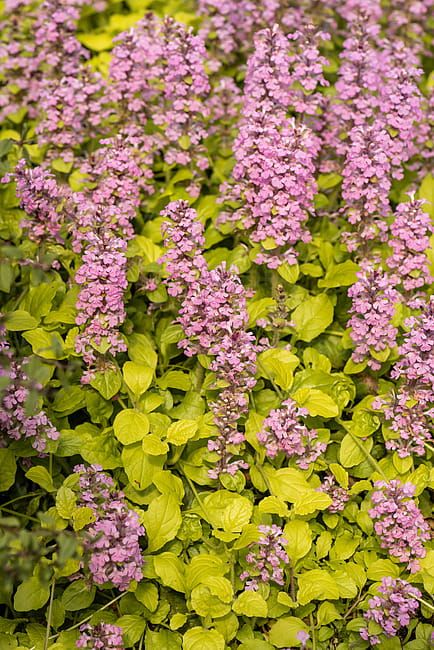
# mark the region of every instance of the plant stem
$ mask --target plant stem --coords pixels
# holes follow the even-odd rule
[[[43,495],[44,491],[40,490],[42,491],[38,491],[17,497],[1,505],[2,509],[3,508],[16,502],[20,500],[30,498],[36,496]]]
[[[51,589],[49,605],[47,616],[47,625],[45,638],[44,645],[44,650],[48,650],[48,646],[50,637],[51,622],[52,618],[52,613],[54,596],[55,584],[55,577],[53,576],[51,585]]]
[[[183,473],[200,507],[202,511],[209,523],[211,523],[212,519],[207,511],[199,494],[190,478],[184,473]]]
[[[313,623],[313,617],[311,613],[309,618],[310,622],[310,625],[312,637],[312,650],[316,650],[317,647],[316,642],[316,636],[315,627]]]
[[[349,431],[347,432],[360,450],[361,450],[365,457],[368,461],[379,474],[387,481],[389,480],[381,468],[378,463],[367,450],[358,438],[354,434]]]
[[[429,609],[430,609],[430,611],[434,612],[434,606],[423,599],[421,598],[416,597],[418,601]]]
[[[20,516],[27,519],[35,522],[39,524],[41,523],[40,520],[34,517],[6,508],[4,506],[0,506],[0,510],[6,512],[15,516]]]

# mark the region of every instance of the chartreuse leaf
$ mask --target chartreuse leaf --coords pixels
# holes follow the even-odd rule
[[[41,486],[44,489],[49,492],[55,491],[55,488],[53,484],[52,478],[46,468],[42,466],[36,466],[29,469],[26,473],[26,478]]]
[[[309,484],[301,471],[294,468],[284,468],[275,470],[269,466],[264,466],[264,470],[266,474],[272,491],[274,495],[283,500],[292,503],[298,500],[304,495],[311,490]]]
[[[125,409],[116,416],[113,426],[116,438],[124,445],[132,444],[141,440],[148,434],[150,426],[148,417],[144,414],[134,409]]]
[[[287,541],[286,550],[288,556],[293,563],[305,556],[310,551],[312,544],[312,534],[308,523],[301,520],[295,519],[288,522],[287,523],[284,528],[284,537]]]
[[[182,521],[180,508],[176,499],[172,495],[163,494],[151,502],[148,509],[143,515],[143,522],[145,527],[148,540],[148,552],[152,552],[157,550],[163,546],[169,541],[174,539],[181,525]]]
[[[157,587],[153,583],[145,581],[141,581],[137,587],[134,593],[135,598],[141,603],[149,610],[153,612],[157,609],[159,597]]]
[[[153,481],[154,475],[162,470],[166,456],[165,455],[157,456],[148,454],[143,450],[141,442],[126,446],[122,451],[122,461],[129,480],[133,488],[139,490],[145,490]]]
[[[326,276],[318,281],[318,288],[333,288],[343,286],[349,286],[355,283],[357,278],[356,274],[359,269],[359,266],[351,260],[347,260],[341,264],[331,265],[327,270]]]
[[[18,611],[22,612],[39,609],[45,605],[49,597],[50,590],[48,585],[41,582],[39,578],[33,576],[21,583],[18,587],[14,597],[14,608]]]
[[[8,490],[14,483],[16,474],[17,466],[14,453],[10,449],[4,448],[0,448],[0,465],[1,469],[0,474],[0,492]]]
[[[116,621],[116,625],[122,628],[123,636],[125,647],[131,647],[139,641],[144,632],[146,623],[144,618],[138,615],[128,614],[121,617]]]
[[[147,629],[145,637],[145,644],[146,650],[180,650],[182,643],[182,637],[177,633],[164,629],[157,632],[153,632],[149,629]]]
[[[301,646],[301,642],[298,636],[298,632],[309,632],[309,629],[302,619],[291,616],[281,618],[270,627],[269,640],[276,648],[299,647]]]
[[[154,373],[153,368],[143,364],[131,361],[127,361],[124,365],[122,370],[125,383],[135,396],[139,396],[146,392],[150,385],[151,385]]]
[[[62,595],[61,600],[66,611],[78,611],[86,608],[90,606],[95,598],[96,588],[94,587],[89,587],[85,580],[83,579],[75,581],[66,588]]]
[[[314,569],[300,574],[298,578],[298,586],[299,590],[297,596],[297,600],[301,605],[305,605],[313,600],[320,600],[335,599],[339,598],[340,592],[335,580],[327,571],[320,569]]]
[[[31,345],[33,353],[43,358],[60,360],[66,358],[64,347],[64,343],[60,335],[57,331],[51,331],[49,332],[41,328],[37,328],[26,332],[21,336]]]
[[[226,573],[227,569],[222,559],[218,555],[201,554],[201,555],[193,557],[186,569],[186,583],[189,590],[203,583],[208,577],[213,576],[217,577],[222,576]]]
[[[163,585],[180,592],[185,592],[185,566],[181,560],[173,552],[166,552],[153,557],[153,563],[154,571],[160,579]]]
[[[364,461],[367,455],[372,448],[373,444],[371,437],[365,441],[358,440],[359,444],[353,439],[351,435],[348,434],[344,436],[340,446],[339,455],[340,463],[345,467],[353,467]],[[361,445],[366,449],[366,453],[361,449]]]
[[[330,496],[320,491],[310,489],[301,493],[294,502],[294,514],[302,516],[310,514],[316,510],[325,510],[332,504],[332,500]]]
[[[175,445],[182,445],[184,444],[195,435],[198,429],[198,422],[195,420],[190,420],[187,419],[174,422],[169,426],[166,436],[167,441]]]
[[[268,613],[268,609],[267,604],[263,597],[258,592],[252,591],[244,591],[238,596],[233,605],[233,610],[236,614],[243,615],[250,617],[266,617]]]
[[[183,636],[183,650],[209,650],[225,650],[225,641],[223,636],[215,630],[207,630],[201,627],[193,627],[186,632]]]
[[[65,486],[61,486],[57,491],[56,500],[56,507],[57,511],[62,518],[67,519],[71,518],[75,509],[76,505],[76,496],[73,490]]]
[[[432,174],[428,174],[423,180],[420,186],[418,193],[418,197],[425,200],[426,202],[423,207],[424,211],[428,212],[432,218],[434,215],[434,177]]]
[[[26,311],[22,310],[16,310],[16,311],[5,314],[5,326],[7,330],[12,331],[17,331],[30,330],[37,327],[40,322]]]
[[[311,416],[321,416],[326,418],[330,418],[338,416],[340,412],[339,406],[335,402],[329,395],[320,390],[312,388],[301,388],[291,395],[300,407],[306,408]]]
[[[223,602],[219,597],[212,592],[208,585],[204,584],[200,584],[192,590],[190,597],[191,604],[193,609],[199,616],[206,617],[219,618],[229,613],[232,607],[226,602]]]
[[[90,385],[96,389],[104,398],[108,400],[112,398],[119,390],[121,388],[122,382],[120,374],[116,369],[109,368],[102,372],[97,372],[92,380],[91,379]]]
[[[321,334],[333,321],[333,304],[330,299],[326,294],[321,294],[309,298],[301,303],[294,311],[290,317],[294,324],[299,338],[303,341],[309,342]]]
[[[253,504],[247,498],[235,493],[224,490],[219,490],[206,496],[204,500],[204,516],[209,516],[211,524],[216,528],[221,528],[225,531],[230,532],[240,532],[245,525],[249,523],[251,517],[253,512]]]
[[[293,381],[293,370],[299,365],[300,361],[298,357],[289,351],[284,349],[270,349],[261,353],[258,357],[258,367],[262,376],[275,381],[278,386],[285,390],[289,390]]]

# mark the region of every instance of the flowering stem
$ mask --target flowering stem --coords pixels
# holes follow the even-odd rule
[[[199,494],[190,478],[185,474],[184,475],[195,497],[198,502],[201,509],[204,514],[206,519],[211,523],[212,519],[207,511]]]
[[[313,621],[313,617],[311,613],[309,618],[310,622],[310,625],[312,637],[312,650],[316,650],[317,647],[316,642],[316,636],[315,627]]]
[[[12,510],[4,507],[5,506],[0,506],[0,510],[2,510],[6,512],[15,516],[19,516],[35,522],[39,524],[40,524],[40,520],[34,517],[27,515],[23,513]]]
[[[37,491],[23,495],[22,495],[11,500],[5,503],[0,507],[4,508],[6,506],[10,505],[20,500],[25,499],[44,494],[44,491],[40,490],[42,491]]]
[[[87,622],[98,612],[103,611],[122,598],[125,594],[121,593],[110,601],[91,614],[74,625],[62,631],[70,631],[78,628],[82,625]],[[57,634],[52,636],[49,639],[53,639],[58,637],[60,633]]]
[[[425,442],[424,444],[426,445],[424,446],[428,448],[426,449],[428,449],[432,452],[434,453],[434,447],[433,447],[429,444]]]

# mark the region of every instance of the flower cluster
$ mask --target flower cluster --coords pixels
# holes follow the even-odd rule
[[[332,499],[332,503],[328,507],[328,511],[332,513],[337,513],[342,511],[350,497],[348,491],[344,488],[337,484],[335,477],[331,474],[327,474],[323,480],[321,485],[318,489],[328,495]]]
[[[171,275],[166,282],[170,296],[181,296],[182,300],[178,318],[186,337],[178,343],[187,356],[208,354],[213,357],[210,368],[216,375],[215,387],[224,386],[211,406],[220,435],[217,439],[209,441],[209,449],[217,453],[219,458],[215,468],[209,472],[214,479],[224,472],[234,474],[238,469],[247,467],[245,462],[232,459],[232,447],[243,443],[244,435],[238,430],[237,422],[248,406],[247,392],[255,386],[256,355],[258,350],[253,334],[246,331],[248,316],[246,302],[247,294],[238,276],[223,264],[212,270],[208,269],[202,251],[204,242],[202,225],[198,222],[196,212],[184,201],[177,201],[169,204],[163,214],[168,220],[163,226],[165,245],[169,249],[162,261],[167,261],[167,270]]]
[[[161,22],[150,12],[131,30],[117,37],[110,68],[111,95],[127,112],[133,122],[151,120],[161,133],[160,144],[164,151],[165,161],[170,165],[193,165],[194,171],[202,171],[208,167],[208,161],[201,143],[207,136],[206,121],[210,113],[206,101],[210,89],[208,77],[205,70],[206,51],[202,38],[193,34],[191,30],[168,17]],[[198,190],[194,185],[190,187],[193,192]]]
[[[413,620],[419,606],[418,600],[421,596],[420,591],[404,580],[390,577],[384,577],[381,582],[378,588],[379,595],[375,596],[369,600],[369,608],[364,614],[364,618],[368,621],[372,621],[379,625],[383,633],[388,637],[396,637],[400,629],[407,626]],[[372,634],[368,628],[362,628],[359,633],[363,639],[369,642],[371,646],[379,645],[380,641],[378,634]]]
[[[68,198],[69,194],[68,188],[60,186],[53,174],[41,167],[30,168],[25,160],[21,159],[17,164],[13,174],[7,174],[1,182],[9,182],[12,178],[16,183],[16,192],[22,208],[26,213],[26,218],[21,222],[21,226],[25,229],[30,239],[40,245],[44,242],[52,241],[57,242],[62,242],[61,232],[65,219],[65,202]]]
[[[146,167],[138,164],[134,153],[128,143],[121,143],[118,139],[104,141],[91,160],[82,167],[87,174],[90,182],[89,187],[72,195],[74,211],[73,238],[73,247],[76,252],[82,252],[82,263],[74,279],[81,288],[77,302],[77,324],[85,328],[76,338],[76,351],[81,353],[90,370],[82,380],[87,381],[92,378],[93,369],[107,352],[113,355],[126,349],[119,328],[125,318],[124,294],[128,284],[126,274],[126,246],[133,233],[132,223],[140,203],[140,189],[148,189]]]
[[[425,557],[426,552],[423,543],[430,539],[429,526],[412,498],[415,492],[415,486],[410,483],[402,483],[396,479],[389,482],[379,481],[374,484],[376,489],[372,496],[374,507],[370,509],[369,514],[374,521],[374,529],[379,539],[381,548],[386,549],[390,555],[396,558],[401,562],[406,562],[410,571],[415,573],[419,568],[418,559]]]
[[[199,12],[205,18],[201,34],[212,41],[214,48],[219,59],[226,59],[230,61],[239,53],[243,51],[251,45],[253,35],[261,29],[276,22],[280,3],[276,0],[199,0],[198,4]]]
[[[111,583],[121,591],[126,591],[133,580],[141,581],[142,575],[143,559],[139,543],[139,538],[144,535],[144,529],[140,524],[138,514],[128,507],[122,492],[114,490],[113,480],[107,475],[101,472],[102,468],[96,464],[87,468],[82,465],[74,467],[75,472],[79,474],[79,484],[81,492],[79,496],[79,505],[88,507],[92,510],[95,520],[84,529],[85,534],[83,543],[84,551],[84,566],[89,571],[93,583],[101,585]]]
[[[246,581],[245,588],[249,590],[257,590],[260,583],[267,583],[271,581],[279,585],[284,585],[285,580],[284,575],[284,567],[289,563],[289,559],[284,547],[288,542],[283,536],[283,531],[278,525],[259,525],[258,529],[261,535],[257,543],[250,547],[245,559],[249,565],[248,569],[241,573],[240,579]]]
[[[303,469],[307,469],[326,449],[326,444],[318,441],[318,435],[316,431],[308,428],[299,419],[308,415],[307,409],[297,407],[293,399],[287,398],[279,409],[273,409],[263,423],[262,431],[257,436],[260,443],[264,445],[268,456],[273,459],[278,453],[282,452],[289,458],[295,458],[298,466]]]
[[[76,642],[76,647],[92,650],[124,650],[124,645],[122,635],[122,629],[118,626],[103,622],[96,625],[84,624],[80,626],[80,634],[79,638]]]
[[[11,441],[28,440],[36,451],[40,453],[45,451],[49,440],[57,440],[60,434],[50,421],[45,412],[32,404],[31,393],[42,389],[39,384],[32,384],[25,371],[26,359],[19,361],[15,360],[11,349],[6,339],[4,326],[0,326],[0,351],[2,358],[0,377],[7,377],[8,384],[0,394],[0,447],[4,447]]]
[[[309,69],[300,65],[295,75],[291,75],[290,41],[277,27],[259,32],[255,37],[255,52],[249,59],[244,91],[242,117],[234,147],[236,163],[232,173],[233,183],[222,186],[226,201],[232,201],[241,206],[230,212],[226,211],[220,216],[221,221],[235,221],[244,229],[249,229],[252,242],[260,244],[260,250],[255,261],[275,269],[284,262],[295,264],[297,255],[294,246],[298,241],[310,241],[310,235],[304,224],[313,208],[313,201],[316,190],[314,161],[317,148],[316,139],[311,130],[286,116],[291,104],[300,102],[299,93],[291,90],[293,82],[304,88],[315,88],[318,62],[313,67],[314,73]]]
[[[387,265],[394,271],[399,272],[401,284],[405,292],[410,292],[429,284],[433,279],[429,271],[429,265],[426,252],[429,247],[429,237],[434,230],[429,215],[422,208],[423,202],[412,199],[408,202],[401,203],[397,206],[394,220],[390,228],[391,235],[389,243],[393,253],[387,260]]]
[[[419,389],[420,398],[427,402],[434,402],[434,297],[430,297],[421,314],[410,318],[405,321],[405,325],[409,330],[403,343],[399,348],[400,360],[395,364],[391,374],[394,379],[404,378],[407,384]]]
[[[383,408],[385,418],[391,431],[394,435],[386,440],[386,449],[396,451],[401,458],[409,457],[413,454],[421,456],[425,454],[425,443],[430,442],[432,438],[430,427],[431,420],[434,415],[434,408],[428,408],[424,401],[412,396],[411,391],[404,386],[394,395],[389,395],[383,399],[377,398],[373,404],[374,408]]]
[[[363,261],[362,270],[357,273],[358,281],[348,289],[348,294],[352,299],[352,304],[349,311],[352,315],[347,325],[351,328],[350,336],[356,346],[351,359],[356,363],[360,363],[366,360],[371,369],[378,370],[381,366],[380,360],[388,348],[392,348],[396,345],[397,329],[391,323],[395,308],[400,299],[400,294],[395,288],[396,280],[371,261]]]

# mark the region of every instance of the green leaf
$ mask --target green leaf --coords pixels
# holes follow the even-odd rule
[[[324,278],[318,281],[318,288],[334,288],[344,286],[349,286],[355,283],[357,279],[356,273],[358,272],[359,266],[351,260],[348,260],[341,264],[331,265],[327,270],[327,272]]]
[[[284,528],[284,538],[287,540],[286,551],[290,559],[293,563],[305,556],[310,551],[312,544],[312,534],[308,523],[302,520],[294,519],[286,524]]]
[[[57,491],[53,484],[52,478],[46,468],[42,466],[36,466],[31,468],[26,472],[25,476],[27,478],[40,486],[48,492],[52,492]]]
[[[186,632],[183,636],[183,650],[225,650],[225,641],[223,636],[215,630],[207,630],[201,627],[193,627]]]
[[[288,646],[297,647],[301,647],[301,642],[297,635],[301,631],[309,633],[309,629],[305,623],[299,618],[291,616],[280,618],[277,622],[273,624],[270,630],[269,637],[270,642],[277,648],[287,648]]]
[[[169,427],[166,435],[167,441],[175,445],[182,445],[184,444],[195,435],[198,429],[198,422],[194,420],[180,420],[172,423]]]
[[[67,586],[61,597],[61,601],[66,611],[78,611],[87,608],[93,603],[97,589],[94,586],[89,589],[88,585],[84,579],[80,579]]]
[[[290,284],[294,284],[297,280],[299,276],[299,268],[298,264],[294,264],[290,265],[286,262],[279,266],[277,270],[278,274],[286,281]]]
[[[240,532],[245,525],[249,523],[251,517],[253,512],[253,505],[249,499],[238,494],[224,490],[219,490],[206,496],[203,501],[204,505],[204,517],[206,513],[211,519],[209,522],[216,528],[221,528],[227,532]]]
[[[173,552],[166,552],[153,557],[153,565],[155,572],[160,579],[163,585],[176,591],[184,593],[186,589],[185,584],[185,567],[182,561]]]
[[[342,617],[338,610],[336,608],[334,604],[329,602],[323,602],[318,609],[317,618],[320,626],[327,625],[335,620],[341,619]]]
[[[167,443],[160,440],[160,438],[155,434],[148,434],[142,441],[142,448],[144,452],[151,455],[158,456],[165,454],[169,451],[169,447]]]
[[[268,466],[264,467],[273,494],[283,500],[293,503],[301,498],[306,492],[311,490],[310,486],[301,471],[293,468],[283,468],[279,470],[275,470]]]
[[[129,480],[135,490],[145,490],[153,481],[154,475],[162,470],[166,456],[164,455],[160,456],[156,456],[145,453],[140,442],[126,447],[122,450],[122,462]]]
[[[350,434],[344,436],[340,446],[339,455],[340,463],[345,467],[353,467],[359,464],[365,460],[366,456],[360,448],[358,444],[354,441]],[[372,449],[373,443],[371,438],[370,438],[364,442],[360,441],[359,444],[365,448],[367,454]]]
[[[305,605],[313,600],[317,600],[338,599],[340,594],[339,589],[334,579],[327,571],[319,569],[315,569],[301,574],[298,578],[298,585],[299,589],[297,599],[301,605]]]
[[[93,32],[88,33],[81,33],[77,34],[77,38],[85,47],[91,50],[96,52],[100,52],[111,49],[112,45],[113,45],[111,36],[107,33],[103,33],[97,34]]]
[[[116,416],[113,426],[116,438],[124,445],[128,445],[140,441],[148,434],[150,426],[148,417],[144,414],[138,411],[131,409],[125,409]]]
[[[170,495],[163,494],[152,501],[148,509],[143,516],[143,520],[148,540],[148,552],[152,552],[157,550],[163,546],[169,541],[174,539],[181,525],[182,521],[180,508],[176,499]]]
[[[348,532],[344,532],[343,534],[338,536],[330,552],[330,560],[346,560],[350,558],[354,553],[358,547],[361,540]]]
[[[227,603],[221,601],[210,589],[207,585],[201,584],[194,588],[191,593],[190,599],[192,608],[199,616],[206,617],[219,618],[229,613],[232,607]]]
[[[54,359],[58,360],[65,359],[66,355],[64,349],[64,343],[59,333],[55,331],[49,332],[41,328],[26,332],[21,336],[31,345],[33,353],[45,359]]]
[[[339,415],[340,411],[339,407],[331,397],[322,391],[314,388],[301,388],[295,392],[292,396],[299,406],[306,408],[311,416],[319,416],[327,418],[335,417]]]
[[[267,604],[263,597],[258,592],[252,591],[245,591],[238,596],[233,605],[233,610],[236,614],[251,617],[266,617],[268,613],[268,609]]]
[[[17,589],[14,599],[14,607],[17,611],[24,612],[39,609],[45,605],[49,597],[50,590],[48,585],[44,584],[36,577],[31,577],[20,584]]]
[[[309,489],[299,495],[294,502],[294,514],[302,516],[310,514],[317,510],[326,510],[332,503],[332,499],[326,494],[322,492],[311,489]]]
[[[121,389],[122,381],[119,373],[117,370],[109,368],[103,372],[97,372],[92,380],[91,379],[90,385],[96,389],[105,399],[109,400]]]
[[[127,361],[123,367],[123,374],[125,382],[135,396],[139,396],[146,392],[152,382],[154,371],[152,367],[131,361]]]
[[[196,586],[203,583],[211,576],[217,577],[222,576],[226,573],[227,569],[221,558],[215,555],[204,554],[193,557],[186,569],[186,580],[188,589],[191,590]]]
[[[324,190],[330,189],[334,187],[339,184],[342,180],[342,176],[334,172],[324,173],[318,175],[318,185],[319,189]]]
[[[153,612],[157,609],[159,597],[158,590],[154,583],[142,581],[137,587],[134,593],[135,598],[146,607],[149,611]],[[155,558],[154,560],[154,568],[155,566]]]
[[[300,340],[309,342],[321,334],[333,321],[333,305],[329,297],[325,294],[321,294],[316,296],[310,297],[299,305],[292,314],[291,319],[294,323],[296,331]]]
[[[145,643],[146,650],[181,650],[181,636],[174,632],[164,629],[157,632],[153,632],[149,629],[146,630]],[[129,0],[130,4],[133,0]]]
[[[62,486],[57,490],[56,501],[56,507],[57,511],[62,518],[67,519],[71,518],[76,506],[76,497],[74,492],[69,487]]]
[[[37,320],[26,311],[22,310],[18,310],[14,312],[10,312],[5,315],[5,326],[8,331],[17,331],[30,330],[35,328],[39,325],[39,320]]]
[[[395,578],[399,577],[400,571],[399,566],[388,559],[380,559],[369,563],[367,570],[367,576],[369,580],[377,581],[381,581],[382,577],[387,577],[389,576]]]
[[[56,393],[53,405],[53,410],[65,414],[63,415],[68,415],[82,408],[86,405],[86,392],[82,386],[71,385],[61,389]]]
[[[424,199],[426,202],[423,208],[430,216],[434,218],[434,177],[432,174],[428,174],[423,180],[420,186],[418,193],[418,199]]]
[[[285,390],[289,390],[293,382],[293,370],[299,365],[300,361],[298,357],[289,351],[284,349],[270,349],[261,353],[258,358],[258,367],[262,376],[274,380],[278,386]]]
[[[146,624],[145,619],[138,615],[128,614],[121,617],[116,621],[116,625],[122,628],[123,634],[123,638],[125,647],[131,647],[138,642],[144,633]]]
[[[0,448],[0,465],[1,469],[0,474],[0,492],[8,490],[14,483],[16,474],[17,466],[14,453],[10,449],[4,448]]]

